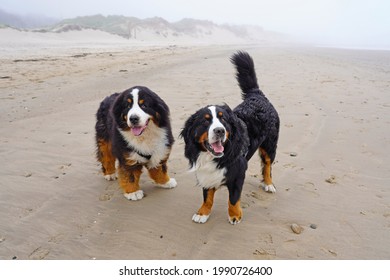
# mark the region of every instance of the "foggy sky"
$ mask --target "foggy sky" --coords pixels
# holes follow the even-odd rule
[[[390,0],[384,0],[249,0],[161,0],[111,0],[107,1],[95,0],[0,0],[0,8],[8,12],[24,15],[29,14],[50,16],[61,19],[94,14],[134,16],[140,18],[147,18],[157,16],[162,17],[171,22],[177,21],[183,18],[190,18],[210,20],[218,24],[252,24],[261,26],[267,30],[285,33],[297,38],[320,44],[329,44],[339,46],[374,47],[386,47],[390,49]]]

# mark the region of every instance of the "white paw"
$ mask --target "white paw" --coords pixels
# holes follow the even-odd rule
[[[124,195],[128,200],[132,200],[134,201],[142,199],[144,196],[144,194],[142,190],[140,190],[130,193],[124,193]]]
[[[109,181],[117,180],[116,179],[117,177],[115,173],[112,174],[104,175],[104,178]]]
[[[197,223],[203,223],[207,222],[207,221],[209,217],[209,215],[204,215],[194,214],[192,218],[192,222],[193,221]]]
[[[269,185],[264,185],[266,184],[262,183],[263,190],[266,192],[271,193],[276,193],[276,189],[274,185],[273,184]]]
[[[229,217],[229,223],[233,225],[235,225],[241,222],[241,218],[239,221],[238,219]]]
[[[177,185],[177,183],[175,179],[173,178],[171,178],[167,183],[163,184],[157,184],[158,187],[170,189],[171,188],[175,188]]]

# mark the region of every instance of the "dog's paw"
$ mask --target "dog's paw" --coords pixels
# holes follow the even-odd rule
[[[204,215],[194,214],[192,218],[192,222],[193,221],[197,223],[206,223],[209,217],[209,215]]]
[[[235,225],[241,222],[241,217],[235,217],[237,216],[230,217],[229,215],[229,223],[233,225]]]
[[[134,201],[142,199],[144,196],[144,194],[142,190],[140,190],[130,193],[124,193],[124,195],[128,200],[132,200]]]
[[[111,174],[104,175],[104,178],[109,181],[112,181],[117,179],[117,177],[115,173]]]
[[[163,184],[157,184],[158,187],[170,189],[171,188],[175,188],[177,185],[177,183],[175,179],[173,178],[171,178],[167,183]]]
[[[263,189],[265,192],[272,193],[276,193],[276,189],[274,185],[273,184],[267,185],[263,183],[262,184]]]

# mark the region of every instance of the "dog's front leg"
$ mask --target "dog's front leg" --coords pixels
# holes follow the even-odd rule
[[[143,199],[144,195],[142,190],[140,190],[139,182],[142,171],[142,165],[120,165],[118,170],[118,174],[119,184],[122,188],[124,192],[124,196],[129,200],[138,200]]]
[[[210,188],[212,189],[203,189],[203,197],[204,201],[202,205],[196,214],[193,215],[192,220],[197,223],[205,223],[208,219],[210,215],[212,206],[213,206],[214,196],[216,189],[214,188]]]

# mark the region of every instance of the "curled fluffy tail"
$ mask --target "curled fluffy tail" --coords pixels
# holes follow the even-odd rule
[[[242,98],[245,99],[248,93],[259,92],[259,86],[258,86],[256,74],[253,60],[250,55],[246,52],[242,51],[239,51],[233,55],[230,60],[235,66],[237,72],[236,75],[239,85],[242,91]]]

